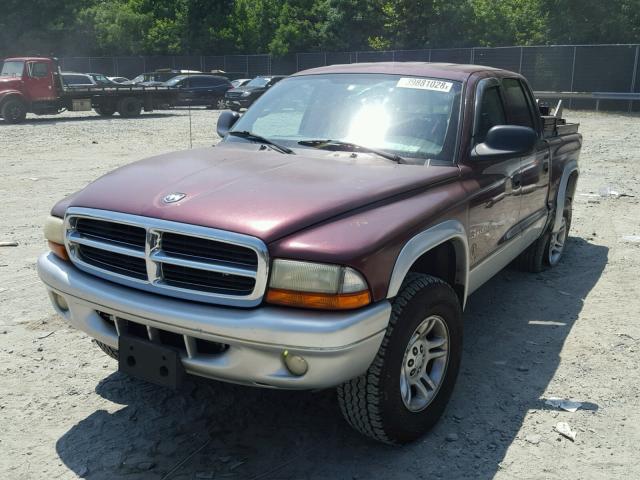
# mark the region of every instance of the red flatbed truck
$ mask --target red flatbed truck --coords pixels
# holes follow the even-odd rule
[[[25,120],[27,112],[39,115],[54,115],[66,111],[88,111],[92,109],[101,116],[110,116],[117,112],[122,117],[127,118],[139,116],[142,111],[148,112],[156,108],[167,108],[174,103],[175,91],[167,87],[157,86],[146,87],[133,85],[111,86],[86,86],[72,87],[64,85],[57,59],[42,57],[16,57],[4,59],[0,73],[0,115],[7,123],[19,123]]]

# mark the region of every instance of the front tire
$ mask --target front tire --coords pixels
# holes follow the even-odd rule
[[[378,353],[366,373],[345,383],[338,387],[338,398],[341,410],[348,423],[359,432],[381,442],[392,444],[403,444],[416,440],[434,426],[443,413],[454,387],[459,368],[462,351],[462,313],[458,297],[449,284],[436,277],[420,274],[410,274],[394,302],[390,322]]]
[[[2,116],[6,122],[12,124],[16,124],[20,123],[25,120],[27,112],[26,105],[21,100],[13,98],[6,101],[2,106],[1,112]]]
[[[96,340],[96,343],[102,351],[112,358],[116,360],[118,360],[118,349],[116,349]]]

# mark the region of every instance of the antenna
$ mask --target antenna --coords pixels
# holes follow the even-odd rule
[[[191,102],[189,102],[188,105],[189,128],[189,149],[193,149],[192,138],[192,125],[191,106]],[[190,82],[190,71],[187,76]]]

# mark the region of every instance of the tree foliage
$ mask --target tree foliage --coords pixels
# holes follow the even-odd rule
[[[423,0],[73,0],[5,0],[0,18],[0,54],[114,55],[271,53],[277,55],[307,51],[332,51],[437,48],[481,46],[612,43],[635,43],[640,41],[640,0]]]

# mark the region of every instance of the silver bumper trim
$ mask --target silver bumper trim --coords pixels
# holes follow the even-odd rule
[[[387,300],[365,308],[348,312],[325,312],[266,306],[250,309],[230,308],[180,300],[125,287],[82,272],[71,264],[48,252],[38,258],[38,274],[49,290],[63,296],[69,306],[68,312],[58,311],[69,323],[105,344],[117,348],[118,334],[97,314],[97,310],[145,325],[196,338],[227,344],[229,348],[223,353],[207,355],[183,356],[182,362],[189,373],[232,382],[280,388],[307,389],[332,387],[361,374],[368,368],[379,348],[390,316],[391,306]],[[282,353],[284,349],[303,356],[309,364],[309,371],[301,377],[295,377],[286,370],[282,360]]]

